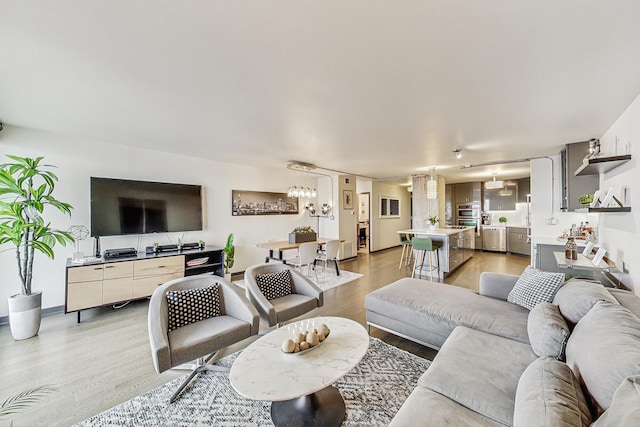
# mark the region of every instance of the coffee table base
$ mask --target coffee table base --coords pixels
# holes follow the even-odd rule
[[[271,415],[273,423],[276,427],[285,426],[310,426],[319,427],[340,426],[344,419],[346,413],[346,409],[344,401],[338,390],[334,386],[329,386],[315,393],[291,400],[271,402]]]

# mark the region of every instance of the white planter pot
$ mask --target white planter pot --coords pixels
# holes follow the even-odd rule
[[[231,273],[225,273],[224,275],[224,279],[228,281],[229,282],[231,282]]]
[[[41,311],[42,291],[34,291],[31,295],[27,296],[20,294],[14,295],[8,298],[9,316],[10,329],[14,340],[22,340],[30,338],[38,334],[41,322]]]

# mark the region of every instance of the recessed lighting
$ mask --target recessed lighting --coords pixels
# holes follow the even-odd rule
[[[456,149],[454,150],[453,151],[453,155],[456,159],[460,159],[462,156],[462,149]]]

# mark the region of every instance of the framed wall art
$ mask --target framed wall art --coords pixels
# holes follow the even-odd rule
[[[353,191],[351,190],[343,190],[343,209],[353,209]]]
[[[299,199],[295,197],[288,197],[287,193],[237,190],[232,190],[232,216],[263,215],[277,215],[298,214]]]

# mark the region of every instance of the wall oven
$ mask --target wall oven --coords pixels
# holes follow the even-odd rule
[[[457,204],[457,220],[466,219],[481,219],[481,211],[479,203],[466,203],[462,204]]]

